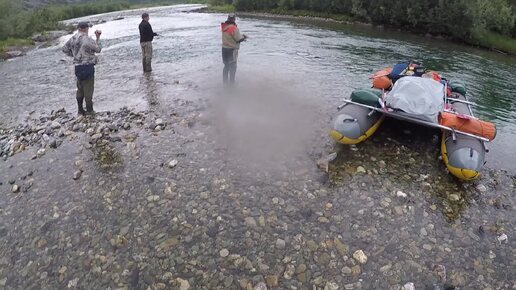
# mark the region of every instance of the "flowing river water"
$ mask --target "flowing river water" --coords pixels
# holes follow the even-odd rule
[[[27,56],[0,63],[0,129],[26,123],[39,125],[34,134],[58,135],[56,130],[63,129],[58,149],[30,148],[0,162],[0,288],[15,289],[105,289],[363,289],[396,289],[413,282],[417,289],[514,289],[516,285],[515,215],[516,131],[516,62],[514,58],[436,40],[366,27],[303,19],[287,19],[252,16],[238,18],[238,25],[250,38],[241,46],[236,88],[225,90],[221,85],[220,26],[226,15],[194,12],[195,4],[148,9],[154,30],[161,35],[154,40],[153,74],[143,75],[137,27],[143,10],[124,11],[83,18],[92,21],[107,20],[92,28],[102,30],[103,47],[95,81],[95,118],[77,119],[56,109],[75,112],[73,65],[59,49],[70,36],[64,37],[55,45],[30,52]],[[462,79],[467,85],[476,116],[497,124],[498,136],[489,147],[488,162],[480,180],[462,184],[447,174],[439,158],[439,132],[394,121],[386,122],[373,138],[358,146],[336,146],[326,135],[337,105],[355,89],[369,86],[372,72],[407,59],[416,59],[450,79]],[[338,159],[327,163],[316,161],[335,151]]]

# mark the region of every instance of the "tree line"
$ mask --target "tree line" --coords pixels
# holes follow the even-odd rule
[[[321,13],[336,14],[348,16],[350,20],[364,22],[398,28],[418,32],[446,36],[472,43],[476,39],[480,39],[487,32],[496,34],[511,38],[516,38],[515,16],[516,12],[516,0],[384,0],[209,0],[213,4],[233,4],[237,11],[266,11],[279,13],[297,10],[306,10]]]

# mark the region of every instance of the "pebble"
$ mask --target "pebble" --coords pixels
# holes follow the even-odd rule
[[[403,290],[415,290],[415,286],[414,283],[410,282],[408,283],[407,283],[400,289]]]
[[[256,220],[252,217],[246,217],[245,220],[245,224],[250,227],[257,227],[257,225]]]
[[[368,263],[367,262],[367,260],[368,258],[365,253],[361,250],[358,250],[353,253],[353,258],[358,262],[362,264]]]
[[[278,282],[278,276],[276,275],[268,275],[265,277],[266,285],[269,287],[277,287],[279,283]]]
[[[366,171],[364,167],[360,166],[358,166],[356,170],[357,173],[366,173]]]
[[[75,171],[73,175],[73,179],[76,180],[77,180],[81,177],[82,173],[82,171],[78,170],[80,171]]]
[[[175,158],[174,160],[173,160],[168,163],[168,167],[171,168],[173,168],[177,166],[178,162]]]
[[[460,196],[457,194],[450,194],[448,197],[449,200],[455,202],[460,200]]]
[[[288,264],[285,271],[283,275],[284,278],[288,280],[292,279],[293,276],[295,272],[295,266],[291,264]]]
[[[501,244],[508,241],[508,236],[504,233],[500,235],[497,238],[498,242]]]
[[[476,189],[477,187],[477,191],[478,190],[481,192],[486,192],[487,190],[486,186],[482,184],[478,184],[480,185],[477,185]]]
[[[428,244],[424,244],[423,246],[423,250],[424,249],[429,251],[432,250],[432,246]]]
[[[164,123],[163,119],[159,118],[155,120],[155,124],[158,126],[160,126],[164,124]]]
[[[77,285],[79,280],[79,278],[76,278],[74,279],[73,279],[68,282],[68,286],[66,287],[70,288],[74,288],[78,286]]]
[[[190,285],[188,281],[181,278],[177,278],[176,281],[180,284],[179,286],[179,290],[188,290],[190,287]]]
[[[255,287],[254,285],[253,290],[268,290],[267,286],[264,282],[259,282]]]
[[[15,184],[12,186],[12,193],[18,193],[20,190],[20,186],[19,186]]]
[[[401,191],[397,191],[396,194],[397,197],[406,198],[407,196],[407,194]]]
[[[219,251],[219,255],[222,257],[227,257],[229,254],[229,250],[225,249],[223,249]]]
[[[276,244],[276,248],[280,249],[284,249],[286,245],[286,244],[285,240],[281,239],[277,239]]]
[[[341,269],[341,273],[344,275],[348,276],[352,274],[352,269],[346,266],[345,266]]]

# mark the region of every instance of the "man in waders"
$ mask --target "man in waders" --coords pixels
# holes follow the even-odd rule
[[[140,43],[142,50],[143,61],[142,59],[143,67],[143,72],[151,72],[152,70],[151,64],[152,56],[152,43],[154,36],[157,36],[157,33],[154,33],[150,24],[149,21],[150,18],[148,13],[142,13],[142,20],[139,25],[140,39]]]
[[[229,79],[229,84],[234,84],[237,66],[238,51],[241,43],[247,39],[247,35],[241,35],[239,30],[235,22],[235,15],[230,14],[225,22],[221,23],[222,37],[222,56],[224,65],[223,74],[223,83],[228,86],[228,77]]]
[[[94,90],[94,78],[95,70],[94,66],[98,63],[98,58],[94,53],[100,53],[102,48],[100,41],[101,30],[95,30],[96,40],[88,36],[89,28],[89,24],[86,22],[80,22],[78,25],[78,31],[71,39],[67,41],[62,50],[67,55],[73,58],[73,62],[75,66],[75,73],[77,80],[77,91],[76,96],[78,107],[78,114],[87,114],[94,114],[92,99]],[[84,111],[83,104],[84,99],[86,102],[86,111]]]

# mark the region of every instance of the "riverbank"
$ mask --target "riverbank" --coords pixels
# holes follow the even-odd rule
[[[341,284],[347,289],[397,289],[413,285],[417,288],[510,289],[514,269],[512,240],[514,236],[513,195],[516,179],[496,170],[484,170],[482,179],[461,185],[436,168],[434,152],[420,153],[416,148],[428,143],[425,136],[410,135],[411,143],[396,138],[385,144],[387,132],[379,135],[363,146],[338,149],[338,157],[320,171],[315,159],[275,160],[277,168],[261,168],[231,158],[231,148],[215,141],[218,130],[206,101],[187,102],[178,100],[167,114],[123,109],[113,112],[102,112],[93,117],[79,117],[59,109],[0,132],[1,144],[11,144],[0,162],[1,177],[0,214],[0,286],[6,289],[33,288],[121,288],[240,289],[313,288],[338,289]]]
[[[272,10],[246,11],[237,11],[238,15],[245,16],[257,16],[267,18],[278,18],[287,19],[306,18],[325,21],[332,21],[339,23],[358,25],[368,25],[377,27],[379,29],[384,29],[384,25],[374,25],[370,23],[359,21],[348,15],[319,12],[303,10],[270,9]],[[473,34],[471,39],[459,41],[450,36],[442,35],[433,35],[429,33],[421,33],[421,31],[408,31],[408,32],[427,37],[433,37],[471,46],[490,50],[504,54],[516,56],[516,39],[511,38],[492,32],[478,32]],[[233,5],[225,5],[223,6],[211,6],[201,11],[213,13],[234,13],[236,10]],[[402,31],[403,29],[392,27],[391,29]]]

